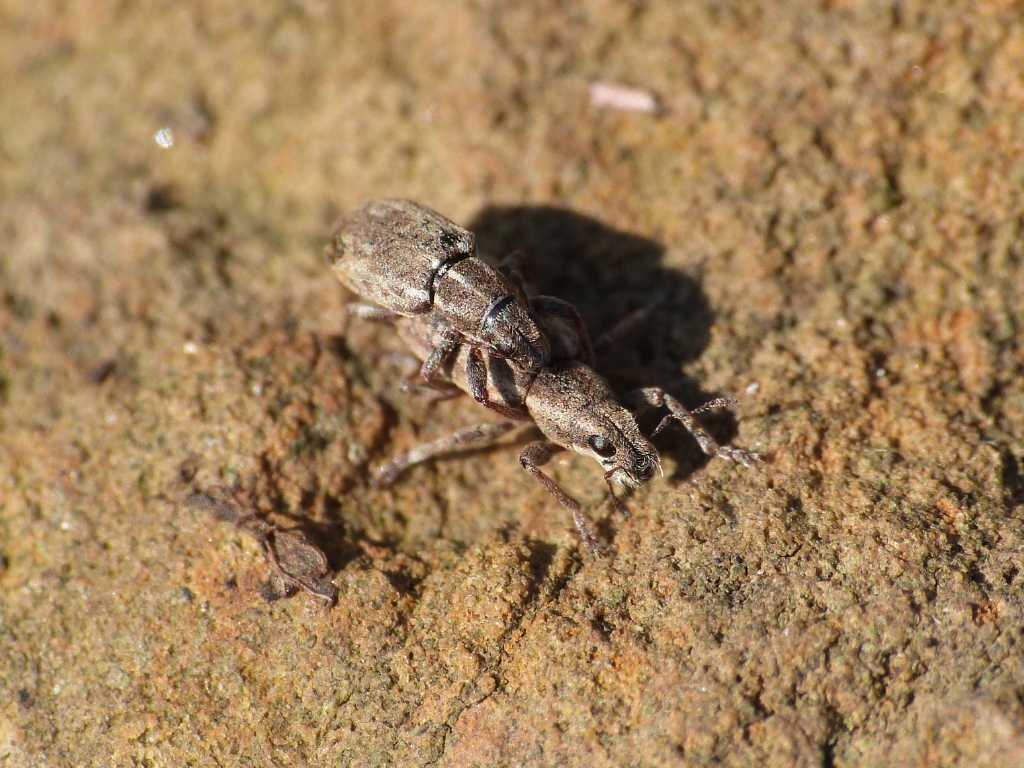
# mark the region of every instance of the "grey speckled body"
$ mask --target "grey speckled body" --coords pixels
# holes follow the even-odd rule
[[[537,370],[550,362],[550,345],[530,310],[521,287],[476,255],[474,234],[425,206],[406,200],[377,200],[345,216],[340,222],[327,249],[327,259],[340,281],[360,296],[399,316],[426,316],[444,321],[450,330],[432,351],[442,358],[452,354],[462,339],[500,355],[523,369]],[[423,372],[428,381],[436,366]]]

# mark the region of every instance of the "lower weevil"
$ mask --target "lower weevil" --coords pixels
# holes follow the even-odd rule
[[[445,453],[489,445],[516,426],[515,421],[532,421],[547,439],[529,443],[520,454],[520,464],[571,512],[582,540],[593,550],[600,549],[598,536],[579,503],[540,468],[557,450],[568,449],[594,458],[601,466],[613,500],[622,507],[613,490],[613,482],[633,488],[651,479],[661,466],[659,453],[651,441],[643,435],[632,412],[620,404],[608,382],[581,359],[564,358],[539,371],[527,371],[510,366],[502,359],[489,356],[485,370],[471,373],[474,364],[463,349],[440,370],[449,382],[480,400],[479,386],[487,387],[486,395],[511,420],[480,424],[417,447],[380,467],[375,481],[382,486],[394,482],[405,469]],[[735,404],[728,398],[715,399],[692,411],[659,387],[648,387],[634,391],[625,399],[637,408],[664,407],[669,411],[654,430],[652,437],[676,421],[692,434],[705,454],[728,459],[749,467],[761,459],[757,453],[718,444],[697,422],[696,414]],[[420,360],[428,356],[445,330],[443,324],[415,318],[404,318],[395,322],[399,335]],[[589,340],[578,338],[570,325],[540,315],[555,349],[590,350]]]

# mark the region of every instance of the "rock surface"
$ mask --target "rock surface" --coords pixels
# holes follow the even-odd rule
[[[11,0],[0,13],[0,766],[1024,766],[1024,120],[1024,22],[1017,2],[501,2],[27,3]],[[616,385],[663,384],[694,405],[715,394],[740,395],[738,418],[713,424],[720,437],[769,455],[757,471],[705,459],[684,434],[660,436],[667,474],[631,495],[628,521],[605,505],[598,468],[582,457],[554,461],[552,472],[590,508],[614,551],[602,559],[581,551],[568,518],[519,467],[514,444],[418,468],[389,490],[370,488],[367,471],[396,451],[488,416],[465,398],[432,406],[399,393],[401,347],[386,326],[347,321],[343,293],[320,259],[339,211],[383,195],[416,198],[475,228],[489,254],[525,247],[539,287],[577,302],[594,330],[659,299],[649,326],[611,351],[603,363]],[[214,488],[230,488],[241,511],[299,531],[325,554],[338,597],[334,608],[273,578],[259,542],[187,499]],[[589,104],[593,81],[629,84],[658,98],[657,113]]]

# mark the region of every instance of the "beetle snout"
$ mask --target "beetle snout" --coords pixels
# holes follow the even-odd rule
[[[636,478],[641,482],[645,482],[651,479],[655,472],[655,464],[649,457],[641,456],[635,464],[633,472]]]

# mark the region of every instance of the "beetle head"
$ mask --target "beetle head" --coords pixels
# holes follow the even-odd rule
[[[652,478],[656,472],[661,472],[660,456],[651,442],[638,433],[628,438],[622,430],[630,425],[613,423],[613,428],[602,435],[598,429],[587,437],[588,453],[600,463],[605,472],[606,478],[619,484],[634,488]],[[626,414],[634,427],[636,422],[627,410]],[[621,436],[619,440],[615,440],[615,436]]]
[[[527,398],[527,407],[536,424],[549,439],[562,446],[591,457],[600,464],[608,480],[634,488],[651,479],[661,468],[659,455],[655,447],[641,432],[632,413],[619,404],[606,381],[589,367],[576,362],[543,370],[534,380]]]

